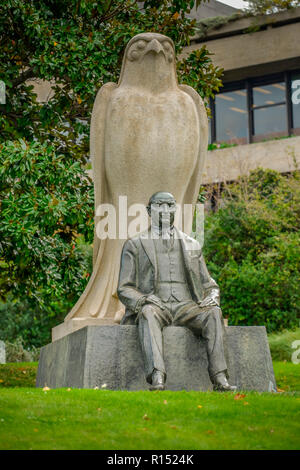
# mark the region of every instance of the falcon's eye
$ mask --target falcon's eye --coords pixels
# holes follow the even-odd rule
[[[135,46],[133,46],[129,51],[128,55],[128,59],[131,61],[137,60],[138,59],[140,54],[138,53],[140,52],[135,49]]]
[[[137,43],[137,48],[141,50],[145,48],[146,46],[146,41],[142,40],[139,40]]]
[[[168,52],[171,51],[172,48],[170,43],[168,41],[164,41],[163,44],[164,49]]]

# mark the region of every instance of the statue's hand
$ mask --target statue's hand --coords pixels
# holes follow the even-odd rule
[[[218,304],[216,300],[212,297],[208,296],[200,302],[197,304],[201,307],[207,307],[214,306],[218,306]]]
[[[160,299],[156,296],[152,294],[151,294],[146,297],[146,303],[151,303],[157,306],[163,310],[165,309],[165,307]]]

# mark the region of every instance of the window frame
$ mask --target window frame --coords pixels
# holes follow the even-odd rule
[[[294,129],[293,124],[293,105],[291,97],[291,76],[295,73],[300,73],[300,70],[293,70],[274,74],[246,79],[234,82],[225,83],[219,93],[223,93],[245,89],[247,94],[247,134],[246,143],[259,142],[272,137],[273,134],[264,134],[254,135],[254,110],[259,109],[277,106],[281,104],[285,104],[287,126],[285,130],[277,133],[279,138],[280,137],[295,135],[300,134],[300,128]],[[285,101],[280,102],[273,104],[269,104],[253,107],[253,88],[256,86],[262,86],[275,83],[280,81],[285,83]],[[210,98],[211,120],[211,143],[218,143],[217,139],[216,118],[216,106],[215,99]],[[228,140],[224,142],[230,143],[233,141]]]

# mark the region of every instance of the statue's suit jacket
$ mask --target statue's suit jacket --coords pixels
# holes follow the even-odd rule
[[[121,259],[121,263],[118,286],[118,295],[120,300],[126,307],[125,315],[121,324],[132,323],[136,314],[138,314],[142,300],[149,294],[155,294],[158,275],[155,245],[154,241],[151,237],[151,231],[149,230],[126,241],[123,247]],[[180,239],[185,267],[186,277],[192,298],[196,303],[200,302],[207,296],[213,293],[215,298],[219,300],[219,287],[211,277],[207,269],[202,253],[200,244],[194,239],[175,228],[175,235]]]

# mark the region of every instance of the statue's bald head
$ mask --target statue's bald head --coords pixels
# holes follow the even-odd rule
[[[171,193],[162,191],[161,191],[154,193],[149,200],[148,207],[150,207],[152,203],[157,203],[168,202],[166,203],[172,202],[176,205],[176,201],[174,197]]]
[[[171,193],[164,191],[160,191],[155,193],[150,197],[147,209],[149,215],[151,218],[151,209],[155,208],[155,210],[160,210],[159,207],[164,207],[164,211],[167,210],[168,212],[172,212],[171,223],[173,223],[174,219],[174,215],[176,208],[176,201],[174,197]]]

